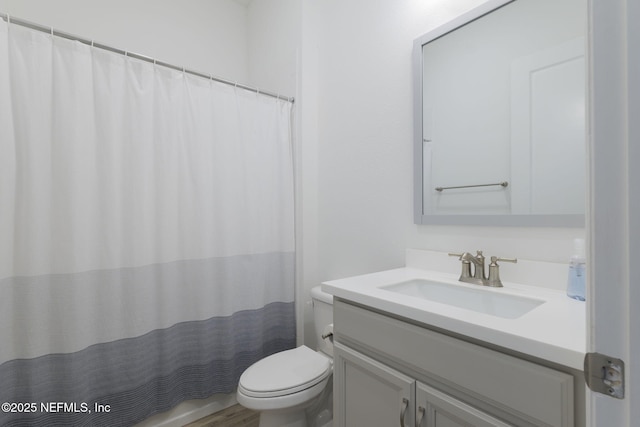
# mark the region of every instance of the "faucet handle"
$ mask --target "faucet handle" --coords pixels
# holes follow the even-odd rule
[[[467,279],[471,277],[471,262],[468,260],[462,258],[468,253],[464,252],[466,253],[448,253],[449,256],[453,256],[458,257],[461,262],[461,274],[459,280],[463,281],[463,279]]]
[[[491,261],[489,265],[489,269],[488,286],[495,287],[503,287],[499,274],[499,266],[496,261],[505,262],[517,263],[517,258],[511,259],[504,258],[500,258],[495,256],[491,256]]]
[[[517,263],[517,258],[510,259],[497,257],[496,256],[492,256],[491,259],[491,263],[494,264],[498,261],[503,262]]]

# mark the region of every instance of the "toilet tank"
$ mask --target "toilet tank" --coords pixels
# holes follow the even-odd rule
[[[318,345],[318,350],[332,357],[333,355],[333,337],[325,339],[321,338],[329,326],[332,332],[333,320],[333,296],[322,291],[319,285],[311,289],[311,296],[313,304],[313,308],[314,328]]]

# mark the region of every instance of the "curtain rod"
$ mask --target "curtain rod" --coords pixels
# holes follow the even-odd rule
[[[22,26],[56,36],[83,43],[87,45],[148,62],[164,67],[172,69],[214,81],[259,94],[294,103],[294,98],[280,95],[272,92],[266,91],[211,75],[160,61],[150,57],[131,52],[94,42],[94,41],[71,34],[56,30],[52,27],[48,27],[24,20],[12,17],[8,14],[0,12],[0,17],[9,24],[13,24]]]

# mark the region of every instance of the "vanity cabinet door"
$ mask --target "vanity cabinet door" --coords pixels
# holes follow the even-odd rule
[[[417,412],[416,410],[417,427],[508,427],[512,425],[501,421],[484,412],[435,389],[422,383],[418,382],[416,386],[416,398]]]
[[[338,427],[371,426],[400,426],[405,427],[414,426],[415,403],[415,380],[387,366],[342,345],[335,343],[334,350],[334,415],[333,426]]]

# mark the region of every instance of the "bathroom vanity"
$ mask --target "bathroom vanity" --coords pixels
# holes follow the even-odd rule
[[[585,426],[585,383],[582,368],[585,345],[585,304],[570,299],[560,290],[517,284],[505,281],[504,288],[492,289],[458,283],[456,275],[428,269],[435,266],[451,267],[444,254],[409,251],[408,267],[323,283],[323,290],[334,294],[334,426],[537,426]],[[468,300],[456,306],[437,299],[446,289],[424,296],[404,289],[422,281],[438,283],[456,290],[455,298]],[[495,311],[493,306],[514,303],[519,298],[538,302],[514,311]],[[411,266],[411,259],[424,257],[430,259],[417,268]],[[524,262],[523,270],[539,267]],[[476,290],[487,294],[474,296]]]

